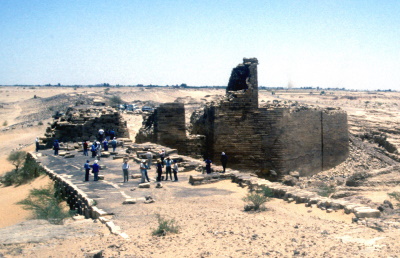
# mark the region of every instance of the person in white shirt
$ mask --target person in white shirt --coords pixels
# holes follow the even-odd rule
[[[148,179],[147,168],[146,161],[144,158],[140,164],[140,171],[142,175],[141,179],[141,183],[144,183],[145,181],[146,178],[148,182],[150,182],[149,177]]]
[[[174,163],[173,168],[174,177],[174,181],[177,182],[178,180],[177,174],[178,172],[178,164],[176,160],[172,163]]]
[[[147,165],[148,169],[151,169],[151,166],[153,155],[150,150],[146,153],[147,161]]]
[[[122,167],[123,172],[124,182],[128,182],[129,180],[129,169],[130,167],[128,163],[128,159],[125,159],[123,164]]]

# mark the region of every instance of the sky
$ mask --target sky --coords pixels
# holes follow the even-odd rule
[[[391,89],[400,91],[400,0],[368,0],[239,0],[117,0],[104,1],[58,0],[0,0],[0,85],[42,85],[46,84],[83,85],[104,83],[126,85],[174,85],[184,83],[190,86],[226,86],[232,69],[242,62],[244,57],[256,57],[258,61],[258,80],[260,86],[275,87],[306,87],[341,88],[363,90]]]

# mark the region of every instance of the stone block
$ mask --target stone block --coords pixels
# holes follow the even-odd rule
[[[101,157],[109,158],[108,157],[110,156],[110,152],[105,151],[101,153]]]
[[[98,218],[101,223],[106,224],[104,223],[111,221],[107,218],[103,217],[100,217]]]
[[[120,229],[121,230],[119,226],[117,226],[111,221],[105,223],[106,225],[109,229],[112,234],[116,234],[116,235],[120,233]]]
[[[137,200],[134,198],[129,198],[124,200],[122,204],[125,204],[123,205],[128,204],[136,204]]]
[[[65,156],[71,153],[68,152],[62,151],[59,151],[58,155],[61,156]]]
[[[65,158],[73,158],[76,156],[73,154],[68,154],[63,157]]]
[[[131,176],[132,179],[137,179],[142,177],[142,175],[138,173],[135,173],[131,174]]]
[[[381,213],[380,212],[379,210],[370,208],[371,209],[367,209],[359,210],[355,212],[355,216],[358,218],[379,218]]]
[[[150,188],[150,183],[141,183],[141,185],[140,183],[138,187],[141,188]]]
[[[346,214],[349,214],[354,212],[354,208],[358,207],[362,207],[361,206],[360,204],[348,204],[344,206],[344,210]]]
[[[88,258],[102,258],[103,256],[103,250],[95,250],[91,251],[85,254],[85,257]]]
[[[81,215],[76,215],[72,217],[74,221],[75,219],[75,221],[84,220],[85,218],[85,216]]]

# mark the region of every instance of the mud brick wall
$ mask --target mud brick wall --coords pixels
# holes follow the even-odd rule
[[[349,152],[348,141],[349,143],[348,127],[347,116],[346,112],[342,111],[336,111],[328,111],[322,112],[322,121],[323,133],[322,137],[323,145],[323,170],[329,169],[334,167],[347,159]]]
[[[186,134],[185,117],[185,108],[183,103],[167,103],[159,106],[155,111],[154,133],[156,139],[156,143],[174,148],[178,148],[183,150],[185,153],[185,148],[187,140]]]
[[[343,162],[348,155],[347,115],[342,111],[332,111],[313,109],[294,112],[287,108],[269,110],[263,109],[258,109],[252,112],[240,112],[223,105],[215,109],[215,119],[213,129],[213,136],[212,146],[207,146],[214,163],[219,163],[219,158],[222,151],[228,153],[230,164],[237,168],[245,168],[259,170],[275,170],[282,174],[286,174],[292,171],[299,171],[302,176],[307,176],[323,170],[329,169]]]
[[[345,112],[338,110],[312,109],[293,112],[288,109],[284,112],[282,117],[273,128],[273,132],[267,137],[268,141],[263,143],[264,148],[270,149],[271,157],[265,156],[266,160],[277,160],[271,164],[273,168],[283,174],[287,174],[291,171],[298,171],[303,176],[313,175],[317,172],[329,169],[343,162],[348,157],[348,143],[347,116]]]
[[[287,173],[294,170],[299,171],[302,176],[304,176],[310,173],[323,170],[322,161],[322,138],[321,110],[306,110],[295,112],[291,112],[287,110],[279,123],[278,129],[279,131],[278,136],[281,144],[279,146],[275,146],[277,149],[273,151],[279,152],[279,157],[281,161],[281,166],[279,169],[281,173]]]

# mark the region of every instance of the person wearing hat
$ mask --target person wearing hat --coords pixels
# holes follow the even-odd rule
[[[178,165],[176,160],[173,161],[174,164],[173,169],[174,177],[174,181],[177,182],[178,180],[177,174],[178,172]]]
[[[146,164],[147,160],[145,159],[144,158],[140,164],[140,171],[142,175],[141,179],[141,183],[144,183],[146,179],[149,183],[150,181],[148,177],[147,170],[147,166]]]
[[[224,153],[226,152],[222,152],[221,157],[221,163],[223,167],[223,172],[221,173],[225,173],[227,163],[228,159],[228,156]]]
[[[172,161],[168,156],[164,161],[164,162],[166,169],[166,182],[168,179],[168,173],[170,176],[171,182],[172,180],[172,174],[171,169]]]
[[[98,140],[101,142],[103,140],[104,134],[104,130],[103,129],[99,129],[98,134]]]
[[[90,161],[88,159],[84,165],[85,173],[85,181],[89,181],[90,163],[89,165]]]
[[[164,164],[165,155],[166,153],[165,154],[165,149],[162,149],[159,153],[160,158],[161,160],[161,164]]]
[[[100,142],[97,142],[96,145],[97,145],[96,148],[96,155],[98,160],[102,159],[101,158],[101,154],[102,156],[101,152],[102,150],[102,146]]]
[[[99,165],[97,164],[98,162],[98,160],[95,160],[93,165],[92,166],[92,171],[94,174],[94,181],[98,181]]]

